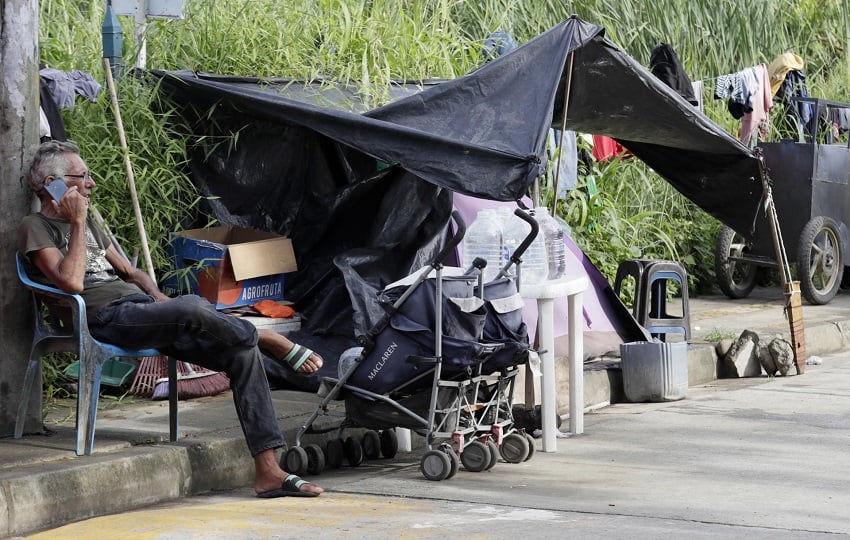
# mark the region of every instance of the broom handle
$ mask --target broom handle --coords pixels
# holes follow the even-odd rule
[[[103,58],[107,84],[113,108],[114,117],[117,125],[119,138],[123,154],[125,167],[132,203],[141,239],[143,254],[148,274],[156,284],[156,281],[146,233],[138,199],[130,157],[120,112],[117,94],[112,76],[110,64],[108,58]]]

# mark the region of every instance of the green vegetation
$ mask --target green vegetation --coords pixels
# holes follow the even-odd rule
[[[147,34],[147,67],[159,69],[190,69],[214,73],[311,79],[320,75],[359,83],[374,105],[382,104],[389,79],[453,78],[479,66],[483,41],[492,30],[505,29],[521,44],[574,13],[606,28],[606,35],[644,65],[654,44],[662,41],[673,45],[692,79],[707,79],[770,60],[789,50],[804,58],[811,94],[850,102],[850,28],[846,3],[839,0],[623,0],[619,1],[505,0],[296,0],[285,2],[266,0],[186,0],[185,20],[151,20]],[[689,271],[695,293],[713,286],[713,238],[718,225],[637,160],[613,160],[580,172],[579,189],[559,205],[559,213],[573,227],[573,237],[605,275],[612,276],[619,260],[629,257],[662,257],[682,261]],[[185,142],[166,121],[173,113],[166,103],[159,103],[155,90],[126,75],[118,80],[120,102],[143,213],[158,275],[166,269],[164,248],[169,232],[196,219],[199,197],[184,171]],[[98,207],[127,251],[140,244],[131,210],[121,153],[108,97],[105,92],[96,104],[81,102],[64,116],[70,136],[80,144],[99,182]],[[40,61],[61,70],[82,69],[103,80],[100,31],[105,0],[40,0]],[[738,127],[721,102],[706,96],[707,114],[732,134]],[[133,19],[122,16],[127,66],[134,63]],[[588,190],[588,181],[600,190]]]

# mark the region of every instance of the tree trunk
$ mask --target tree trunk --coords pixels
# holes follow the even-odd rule
[[[38,17],[37,0],[0,0],[0,165],[0,249],[0,341],[3,353],[0,357],[0,436],[9,436],[13,432],[32,335],[32,310],[28,292],[18,283],[15,265],[16,233],[20,219],[29,212],[30,197],[24,173],[38,139],[39,114],[38,95]],[[37,391],[33,394],[26,428],[31,431],[41,429],[41,388],[39,375]]]

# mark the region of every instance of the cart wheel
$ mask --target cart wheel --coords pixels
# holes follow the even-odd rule
[[[715,270],[719,287],[724,294],[730,298],[735,299],[744,298],[748,296],[756,285],[756,281],[758,266],[754,264],[729,259],[744,255],[750,251],[751,247],[742,236],[738,235],[734,230],[724,225],[719,232],[716,244],[715,259]]]
[[[325,467],[325,457],[320,446],[316,444],[311,444],[304,447],[307,458],[307,462],[306,471],[311,475],[320,475],[323,471]]]
[[[331,439],[327,442],[326,451],[326,462],[327,466],[336,469],[341,467],[345,458],[345,453],[343,441],[337,438],[338,439]]]
[[[440,446],[440,450],[444,452],[449,457],[450,461],[450,470],[448,475],[445,479],[450,479],[455,476],[459,468],[460,464],[460,459],[454,449],[448,444],[444,444]]]
[[[296,446],[288,449],[284,457],[284,468],[288,473],[300,476],[306,474],[308,462],[308,457],[304,448]]]
[[[486,444],[490,453],[490,460],[485,470],[489,470],[493,468],[496,464],[498,460],[499,454],[499,447],[492,440],[488,440],[485,444]]]
[[[357,467],[363,463],[364,457],[363,449],[359,442],[352,437],[348,437],[344,443],[344,454],[350,466]]]
[[[439,450],[428,450],[422,457],[420,461],[420,470],[425,478],[432,481],[440,481],[447,478],[451,471],[451,462],[449,456],[445,453]]]
[[[379,434],[373,430],[368,430],[362,435],[361,444],[366,459],[377,459],[381,457],[380,440]]]
[[[508,463],[521,463],[528,457],[529,451],[529,444],[525,436],[517,433],[511,433],[505,437],[500,448],[501,457]]]
[[[380,434],[380,450],[384,458],[391,459],[398,453],[398,442],[397,435],[394,429],[390,429],[388,430],[383,430]]]
[[[816,305],[826,304],[834,298],[841,282],[844,269],[844,262],[838,225],[832,219],[822,216],[816,216],[808,222],[801,233],[797,261],[798,274],[803,295],[809,303]]]
[[[527,441],[529,446],[529,451],[527,456],[524,461],[529,461],[534,455],[536,451],[535,442],[534,438],[529,434],[523,431],[523,435]]]
[[[464,448],[460,456],[460,461],[466,469],[472,472],[480,472],[486,469],[490,462],[491,458],[489,448],[483,443],[479,441],[473,441]]]

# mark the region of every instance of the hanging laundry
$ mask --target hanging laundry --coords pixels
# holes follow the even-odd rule
[[[618,156],[625,158],[632,157],[632,153],[618,142],[610,137],[599,135],[593,135],[593,148],[592,152],[593,156],[596,161],[605,161],[613,157]]]
[[[40,125],[40,141],[54,140],[65,141],[67,137],[63,121],[57,105],[49,91],[49,80],[40,75],[39,80]]]
[[[774,59],[768,67],[768,71],[770,80],[772,95],[776,95],[786,76],[791,70],[803,70],[804,66],[803,58],[791,52],[787,52]]]
[[[787,72],[776,94],[776,100],[784,105],[786,125],[789,121],[798,134],[798,141],[802,142],[805,136],[813,137],[817,127],[815,122],[811,122],[813,115],[813,104],[796,100],[792,98],[809,98],[805,74],[799,70],[792,70]]]
[[[773,105],[773,98],[769,82],[768,70],[764,64],[760,64],[752,68],[747,68],[744,78],[745,94],[751,110],[743,115],[740,136],[740,141],[749,146],[754,146],[759,137],[766,138],[769,129],[768,114]]]
[[[829,109],[828,117],[830,122],[834,125],[836,130],[840,134],[850,131],[850,109],[834,107]]]
[[[652,50],[650,58],[650,71],[660,80],[693,105],[697,106],[698,102],[693,91],[693,86],[690,79],[686,73],[673,48],[669,44],[659,43]]]
[[[92,102],[96,102],[102,86],[93,79],[91,75],[78,70],[66,72],[50,68],[44,68],[39,71],[39,75],[47,81],[48,92],[58,107],[62,109],[73,109],[77,94]]]
[[[704,108],[703,91],[704,88],[703,81],[694,81],[692,82],[694,96],[696,97],[697,102],[696,107],[700,112],[704,112]]]
[[[557,197],[560,199],[564,198],[570,190],[575,189],[577,185],[578,156],[576,134],[574,131],[567,131],[563,132],[559,130],[549,129],[548,146],[547,152],[553,168],[558,177],[558,190]],[[557,152],[560,147],[561,149],[560,162]],[[557,169],[559,163],[560,165],[560,170]],[[563,136],[563,144],[560,143]]]
[[[498,30],[489,34],[484,43],[482,50],[482,59],[486,63],[519,47],[518,46],[511,35],[503,30]]]
[[[743,115],[752,111],[752,107],[749,101],[749,94],[753,85],[754,75],[744,70],[733,73],[719,76],[715,81],[714,99],[726,99],[729,112],[734,118],[739,119],[743,117]]]

